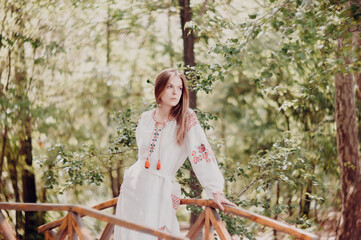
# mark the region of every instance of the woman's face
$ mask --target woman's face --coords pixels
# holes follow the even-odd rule
[[[171,107],[172,107],[176,106],[179,102],[182,95],[182,91],[183,86],[182,81],[179,76],[172,76],[174,77],[170,78],[164,91],[161,96],[161,104],[164,105]]]

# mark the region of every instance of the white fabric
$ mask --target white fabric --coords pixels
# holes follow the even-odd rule
[[[175,234],[180,234],[179,224],[176,215],[177,204],[181,196],[180,186],[175,180],[176,171],[181,167],[188,156],[192,165],[194,171],[201,184],[205,189],[208,197],[212,199],[212,193],[223,191],[224,179],[220,171],[216,160],[205,135],[194,112],[190,110],[186,122],[187,130],[183,145],[179,146],[176,140],[176,135],[177,127],[175,118],[163,124],[157,123],[154,119],[154,110],[143,113],[139,120],[136,132],[136,138],[138,149],[138,159],[129,169],[125,170],[123,183],[121,189],[116,210],[116,216],[123,219],[142,225],[151,227],[156,229],[160,229],[165,227],[165,231]],[[116,226],[114,230],[114,240],[157,240],[157,238],[152,236]],[[146,169],[144,166],[148,155],[149,156],[150,168]],[[156,169],[159,154],[161,162],[161,170]],[[153,149],[150,144],[154,143]]]

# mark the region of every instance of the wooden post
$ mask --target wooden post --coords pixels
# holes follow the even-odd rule
[[[114,230],[114,225],[109,223],[108,223],[101,236],[100,240],[109,240]]]
[[[0,231],[1,235],[6,239],[4,240],[16,240],[16,238],[9,223],[7,223],[1,211],[0,212]]]
[[[67,234],[67,227],[68,219],[66,216],[63,221],[59,228],[59,230],[55,236],[54,239],[57,240],[64,240]]]
[[[45,238],[43,239],[48,240],[54,240],[54,236],[55,236],[54,232],[51,230],[46,230],[45,233]]]
[[[196,220],[195,222],[190,229],[187,235],[185,236],[191,240],[195,239],[195,238],[200,230],[201,230],[204,224],[205,220],[205,211],[203,211]]]
[[[211,211],[209,215],[210,217],[210,219],[214,227],[215,228],[218,235],[221,239],[222,240],[231,240],[231,237],[226,228],[224,224],[221,220],[220,216],[218,214],[215,209],[211,209],[210,211]]]
[[[93,239],[90,236],[90,235],[87,230],[82,223],[80,218],[78,214],[70,213],[72,215],[72,219],[74,224],[73,225],[76,232],[80,240],[86,240]]]
[[[205,240],[214,240],[214,229],[210,223],[210,214],[212,214],[211,212],[211,208],[207,207],[205,209],[205,229],[204,234]]]
[[[68,234],[68,240],[77,240],[77,236],[75,232],[74,226],[73,226],[75,223],[75,221],[73,217],[73,213],[71,212],[69,212],[67,216],[68,222],[68,228],[67,226]]]

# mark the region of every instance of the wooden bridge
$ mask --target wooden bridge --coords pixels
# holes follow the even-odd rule
[[[85,216],[91,217],[107,223],[107,224],[99,240],[104,240],[111,239],[113,233],[114,225],[120,226],[155,236],[161,239],[174,240],[194,239],[200,231],[204,228],[204,239],[209,240],[214,239],[214,229],[221,240],[231,240],[231,237],[215,209],[219,207],[211,200],[187,199],[182,199],[180,204],[187,205],[194,205],[204,207],[203,211],[188,232],[186,237],[173,235],[160,230],[143,226],[118,218],[113,215],[101,212],[101,210],[117,206],[117,197],[90,208],[78,205],[61,204],[25,203],[0,203],[0,233],[6,240],[16,240],[12,226],[7,222],[1,211],[2,210],[31,211],[68,211],[67,215],[57,220],[38,227],[38,232],[45,234],[45,240],[60,239],[69,239],[67,240],[79,239],[83,240],[94,239],[89,233],[82,223],[81,218]],[[224,212],[245,218],[278,231],[286,233],[299,239],[312,240],[318,239],[317,235],[296,228],[288,224],[241,209],[237,207],[225,206]]]

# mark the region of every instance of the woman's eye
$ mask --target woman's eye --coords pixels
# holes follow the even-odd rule
[[[170,85],[166,88],[172,88],[172,86]]]

